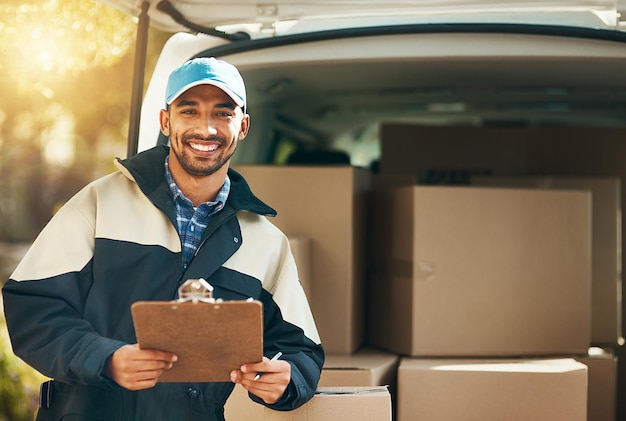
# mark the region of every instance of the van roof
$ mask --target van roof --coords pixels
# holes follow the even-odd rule
[[[288,33],[325,30],[361,26],[372,26],[425,23],[506,23],[556,25],[601,29],[623,30],[626,26],[621,21],[621,12],[626,10],[626,0],[519,0],[515,1],[479,0],[394,0],[382,2],[378,0],[280,0],[264,3],[248,0],[234,0],[224,3],[207,0],[151,0],[149,8],[150,23],[153,27],[170,32],[188,31],[190,24],[202,27],[221,28],[226,32],[244,30],[252,37],[263,37]],[[137,17],[141,11],[141,2],[134,0],[99,0]]]

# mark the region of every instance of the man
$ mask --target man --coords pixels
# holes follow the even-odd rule
[[[250,127],[244,83],[238,71],[228,63],[212,58],[193,59],[172,72],[166,89],[166,108],[160,112],[160,129],[170,140],[170,147],[159,146],[117,163],[119,171],[92,182],[74,197],[50,220],[3,288],[5,313],[15,353],[42,373],[55,380],[43,386],[38,420],[57,420],[70,415],[77,420],[223,420],[223,405],[237,382],[247,389],[254,401],[278,410],[296,409],[314,395],[324,358],[324,354],[286,237],[264,217],[276,212],[254,196],[243,178],[229,167],[230,159]],[[138,349],[129,306],[137,300],[174,300],[181,282],[202,277],[214,287],[213,296],[224,300],[254,298],[263,302],[264,334],[264,362],[246,364],[231,373],[232,383],[159,383],[159,376],[176,364],[177,356],[165,351]],[[271,361],[266,358],[282,352],[281,359]],[[254,380],[257,371],[265,374]]]

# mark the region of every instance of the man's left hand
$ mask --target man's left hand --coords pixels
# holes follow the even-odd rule
[[[259,363],[243,364],[239,370],[233,370],[231,373],[231,381],[242,385],[246,390],[262,399],[265,403],[270,404],[276,403],[283,395],[291,379],[291,365],[287,362],[283,360],[278,360],[270,361],[267,357],[263,357],[263,361]],[[255,380],[254,379],[258,373],[263,374]]]

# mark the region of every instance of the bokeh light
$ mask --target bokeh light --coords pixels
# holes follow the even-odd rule
[[[53,85],[68,76],[75,76],[92,67],[109,65],[120,59],[133,45],[136,26],[132,23],[133,17],[124,14],[108,6],[94,1],[74,0],[42,0],[25,3],[21,1],[4,3],[0,8],[0,53],[11,60],[2,60],[0,70],[25,89],[34,89],[46,98],[54,97]]]

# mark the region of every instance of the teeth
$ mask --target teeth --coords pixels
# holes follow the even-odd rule
[[[213,151],[217,149],[218,145],[214,144],[197,144],[193,143],[189,145],[193,148],[193,149],[204,152],[208,152]]]

